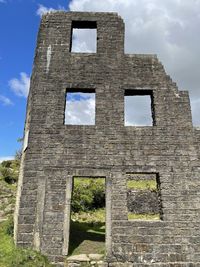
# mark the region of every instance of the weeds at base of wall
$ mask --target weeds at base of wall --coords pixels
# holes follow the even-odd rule
[[[48,261],[47,258],[43,256],[39,253],[30,249],[25,249],[17,248],[14,243],[13,238],[13,221],[11,216],[7,221],[0,223],[0,241],[1,239],[0,246],[0,267],[15,267],[13,266],[20,267],[52,267],[55,265],[51,265]]]

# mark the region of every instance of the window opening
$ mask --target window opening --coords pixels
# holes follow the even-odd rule
[[[66,95],[65,108],[65,120],[64,120],[66,125],[95,125],[95,91],[93,90],[70,90],[72,91],[67,91]]]
[[[127,176],[127,197],[128,219],[133,220],[137,219],[144,220],[162,220],[162,212],[161,197],[159,177],[158,173],[128,173]]]
[[[72,28],[71,41],[70,50],[71,52],[82,53],[96,53],[97,49],[97,27],[96,22],[92,21],[73,21],[72,24]]]
[[[105,251],[105,178],[87,177],[73,177],[73,187],[71,205],[71,222],[70,227],[69,250],[69,254],[102,254],[102,258]]]
[[[152,91],[148,90],[125,90],[124,105],[124,118],[125,126],[150,126],[155,125],[154,115],[154,111]]]

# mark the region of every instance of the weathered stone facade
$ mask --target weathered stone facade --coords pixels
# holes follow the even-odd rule
[[[108,266],[132,266],[136,267],[151,266],[167,267],[172,266],[200,266],[200,131],[193,127],[188,92],[178,90],[176,85],[165,72],[163,67],[155,55],[135,55],[124,54],[124,23],[116,13],[97,13],[57,12],[43,16],[39,33],[27,109],[25,132],[27,143],[24,148],[22,159],[15,216],[15,238],[17,246],[32,247],[47,255],[52,262],[62,265],[63,257],[67,254],[72,177],[81,176],[106,177],[106,249]],[[126,177],[128,173],[153,173],[159,176],[162,207],[162,220],[154,221],[128,220]],[[92,126],[64,125],[65,95],[67,90],[96,90],[96,123]],[[129,92],[151,94],[154,120],[153,126],[140,127],[124,126],[124,101],[125,89]],[[86,25],[97,23],[97,54],[70,52],[72,22],[77,21]]]

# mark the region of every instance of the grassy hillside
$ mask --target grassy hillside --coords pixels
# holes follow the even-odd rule
[[[47,267],[54,266],[49,264],[46,258],[38,253],[32,250],[22,249],[16,248],[14,244],[12,235],[13,231],[13,227],[12,218],[11,218],[1,223],[0,224],[0,241],[1,239],[0,246],[0,267]]]
[[[0,267],[49,267],[54,265],[49,264],[46,258],[39,253],[31,250],[16,248],[14,244],[13,237],[13,215],[15,203],[15,198],[17,186],[17,182],[19,170],[19,161],[17,160],[5,161],[0,164]]]
[[[15,203],[15,198],[17,185],[17,181],[19,172],[19,161],[17,160],[8,160],[10,161],[5,161],[0,164],[0,222],[4,221],[4,220],[8,219],[9,216],[13,214]]]

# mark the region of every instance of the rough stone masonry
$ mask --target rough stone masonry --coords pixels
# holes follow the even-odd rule
[[[200,266],[200,130],[192,126],[190,103],[187,91],[179,91],[176,85],[166,73],[162,65],[155,55],[124,54],[124,22],[116,13],[55,12],[43,16],[39,32],[28,101],[24,140],[24,149],[22,157],[15,215],[15,241],[18,246],[29,247],[39,250],[58,266],[62,266],[64,259],[68,252],[70,225],[70,205],[73,177],[105,177],[106,183],[106,260],[110,266],[195,267]],[[156,176],[159,189],[159,204],[160,220],[128,220],[127,195],[127,179],[132,174],[138,177],[151,174]],[[65,97],[67,92],[96,92],[96,110],[95,125],[65,125]],[[128,95],[147,95],[151,97],[152,115],[153,121],[152,126],[124,126],[124,98]],[[71,53],[72,28],[97,28],[97,53]]]

